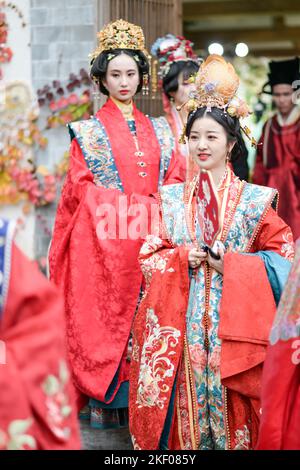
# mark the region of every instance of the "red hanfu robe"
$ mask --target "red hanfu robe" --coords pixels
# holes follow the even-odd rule
[[[137,149],[127,123],[117,105],[109,99],[96,115],[106,133],[105,141],[95,143],[93,135],[86,137],[84,146],[78,137],[72,141],[70,152],[70,166],[59,203],[49,258],[51,279],[64,291],[69,355],[76,387],[82,394],[108,403],[112,401],[121,383],[128,378],[127,346],[130,330],[142,283],[142,273],[137,260],[142,238],[130,236],[130,229],[136,235],[139,222],[144,230],[143,236],[150,230],[151,218],[151,207],[156,209],[156,201],[150,194],[157,193],[162,142],[158,141],[150,120],[134,106],[133,111],[139,148],[143,155],[140,159],[136,156]],[[104,209],[109,216],[110,235],[107,239],[99,238],[99,228],[102,220],[99,214]],[[181,171],[174,154],[164,180],[176,181]],[[94,151],[99,153],[92,163],[94,169],[101,162],[98,183],[83,156]],[[107,391],[117,373],[117,382],[112,394],[108,398]],[[113,174],[105,164],[110,159],[110,164],[116,166]],[[104,155],[103,146],[108,144],[111,152]],[[143,169],[139,165],[140,160],[147,164]],[[137,220],[139,209],[143,217]],[[109,183],[105,186],[106,175]]]
[[[7,292],[0,318],[0,337],[1,341],[0,380],[1,397],[0,408],[0,449],[17,450],[80,450],[80,441],[74,390],[66,360],[65,325],[63,302],[56,289],[39,271],[36,265],[27,259],[14,244],[6,252],[6,272],[4,278]]]
[[[134,321],[133,332],[133,347],[130,377],[130,430],[135,449],[158,449],[164,428],[171,396],[175,386],[175,402],[168,442],[168,449],[197,449],[199,445],[199,423],[196,393],[191,360],[187,342],[186,313],[188,309],[190,284],[188,261],[188,251],[184,245],[178,247],[173,241],[185,232],[185,212],[176,196],[174,200],[174,220],[170,217],[170,224],[164,218],[161,223],[162,231],[160,237],[150,235],[142,248],[140,260],[147,283],[147,289]],[[227,449],[255,448],[257,440],[259,420],[261,372],[268,342],[268,337],[276,309],[274,298],[263,261],[257,256],[246,256],[243,252],[272,251],[286,258],[293,257],[293,246],[290,229],[271,207],[271,200],[269,195],[260,207],[263,211],[255,226],[254,231],[250,231],[251,243],[240,253],[235,249],[225,253],[222,295],[219,310],[218,336],[222,341],[220,359],[220,376],[225,395],[223,399]],[[244,204],[245,216],[243,222],[233,222],[235,213],[239,208],[242,184],[236,179],[229,196],[225,213],[224,236],[232,226],[236,237],[223,240],[229,243],[241,242],[243,247],[244,232],[253,215],[248,219],[247,210],[257,206],[251,200]],[[218,283],[211,289],[210,279],[205,277],[205,285],[198,288],[204,300],[212,308]],[[166,199],[161,205],[163,214],[171,202]]]
[[[291,124],[280,125],[278,113],[266,122],[264,127],[258,148],[253,177],[253,183],[276,188],[279,192],[279,200],[278,213],[291,228],[295,239],[300,236],[300,121],[299,112],[297,108],[291,113],[297,117]]]

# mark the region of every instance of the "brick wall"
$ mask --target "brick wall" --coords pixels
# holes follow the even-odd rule
[[[33,86],[36,91],[54,80],[60,80],[63,84],[67,79],[70,73],[78,73],[81,68],[89,69],[88,54],[93,50],[95,42],[95,26],[96,9],[94,0],[39,0],[31,0],[30,11],[32,59],[32,76]],[[61,128],[45,131],[49,141],[47,149],[38,154],[38,164],[44,164],[52,170],[56,163],[60,161],[64,153],[69,148],[69,138],[67,129]],[[35,254],[38,258],[46,254],[50,239],[42,226],[52,229],[57,205],[53,204],[44,208],[37,209],[35,237]],[[39,124],[44,127],[45,117],[42,113]]]

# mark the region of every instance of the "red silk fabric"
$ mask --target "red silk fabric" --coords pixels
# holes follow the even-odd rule
[[[16,420],[25,420],[29,419],[33,422],[24,433],[32,436],[35,440],[37,449],[59,450],[80,449],[80,441],[73,385],[71,379],[66,383],[61,391],[51,396],[47,395],[44,389],[44,381],[51,375],[59,378],[59,366],[61,361],[66,361],[65,324],[62,298],[58,296],[57,289],[49,283],[39,271],[35,264],[28,260],[14,244],[12,250],[12,265],[7,300],[0,323],[0,336],[6,347],[6,364],[0,364],[0,382],[1,394],[0,417],[0,431],[7,434],[8,441],[14,438],[12,430],[9,426]],[[66,399],[72,408],[71,414],[64,418],[60,413],[60,405]],[[65,439],[58,433],[65,428],[69,428],[69,438]],[[51,410],[55,423],[51,420],[47,403],[51,402]],[[54,423],[56,431],[52,432]]]

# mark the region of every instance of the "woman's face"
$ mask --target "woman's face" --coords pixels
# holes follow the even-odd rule
[[[110,96],[122,102],[129,103],[135,94],[140,81],[139,73],[137,65],[134,59],[126,54],[120,54],[109,61],[105,79],[103,80],[103,84],[108,91]]]
[[[200,168],[200,169],[213,170],[224,168],[227,154],[231,151],[234,145],[234,142],[227,142],[227,135],[225,129],[217,122],[206,114],[205,116],[197,119],[193,123],[188,141],[190,155]]]
[[[180,106],[187,102],[189,98],[190,93],[194,91],[195,91],[195,84],[193,83],[188,83],[188,81],[183,79],[183,72],[181,72],[178,77],[178,88],[176,92],[170,92],[170,96],[172,96],[174,100],[176,106]]]

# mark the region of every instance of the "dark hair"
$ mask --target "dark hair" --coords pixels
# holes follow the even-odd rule
[[[165,93],[170,100],[171,97],[170,92],[176,92],[179,86],[178,79],[181,72],[183,73],[183,79],[186,80],[192,75],[198,71],[199,65],[195,61],[190,60],[186,61],[177,61],[171,64],[170,68],[167,74],[163,79],[163,84],[162,82],[163,89]]]
[[[115,49],[113,50],[106,50],[100,53],[91,63],[92,67],[91,68],[90,74],[93,79],[97,78],[99,85],[99,89],[104,95],[109,95],[108,91],[103,84],[103,80],[105,79],[107,71],[108,65],[111,59],[118,56],[118,55],[125,54],[132,58],[137,64],[138,69],[140,78],[139,84],[137,88],[137,93],[142,89],[143,81],[143,75],[149,74],[149,64],[147,59],[143,52],[138,50],[124,49]]]
[[[245,145],[241,133],[239,118],[230,116],[227,112],[222,109],[213,106],[209,112],[206,107],[202,107],[192,112],[188,116],[185,135],[189,138],[191,131],[192,126],[196,119],[203,118],[207,113],[207,117],[211,117],[213,119],[223,127],[226,132],[228,142],[235,142],[234,146],[231,153],[231,160],[232,162],[236,160],[244,154],[244,149]]]

